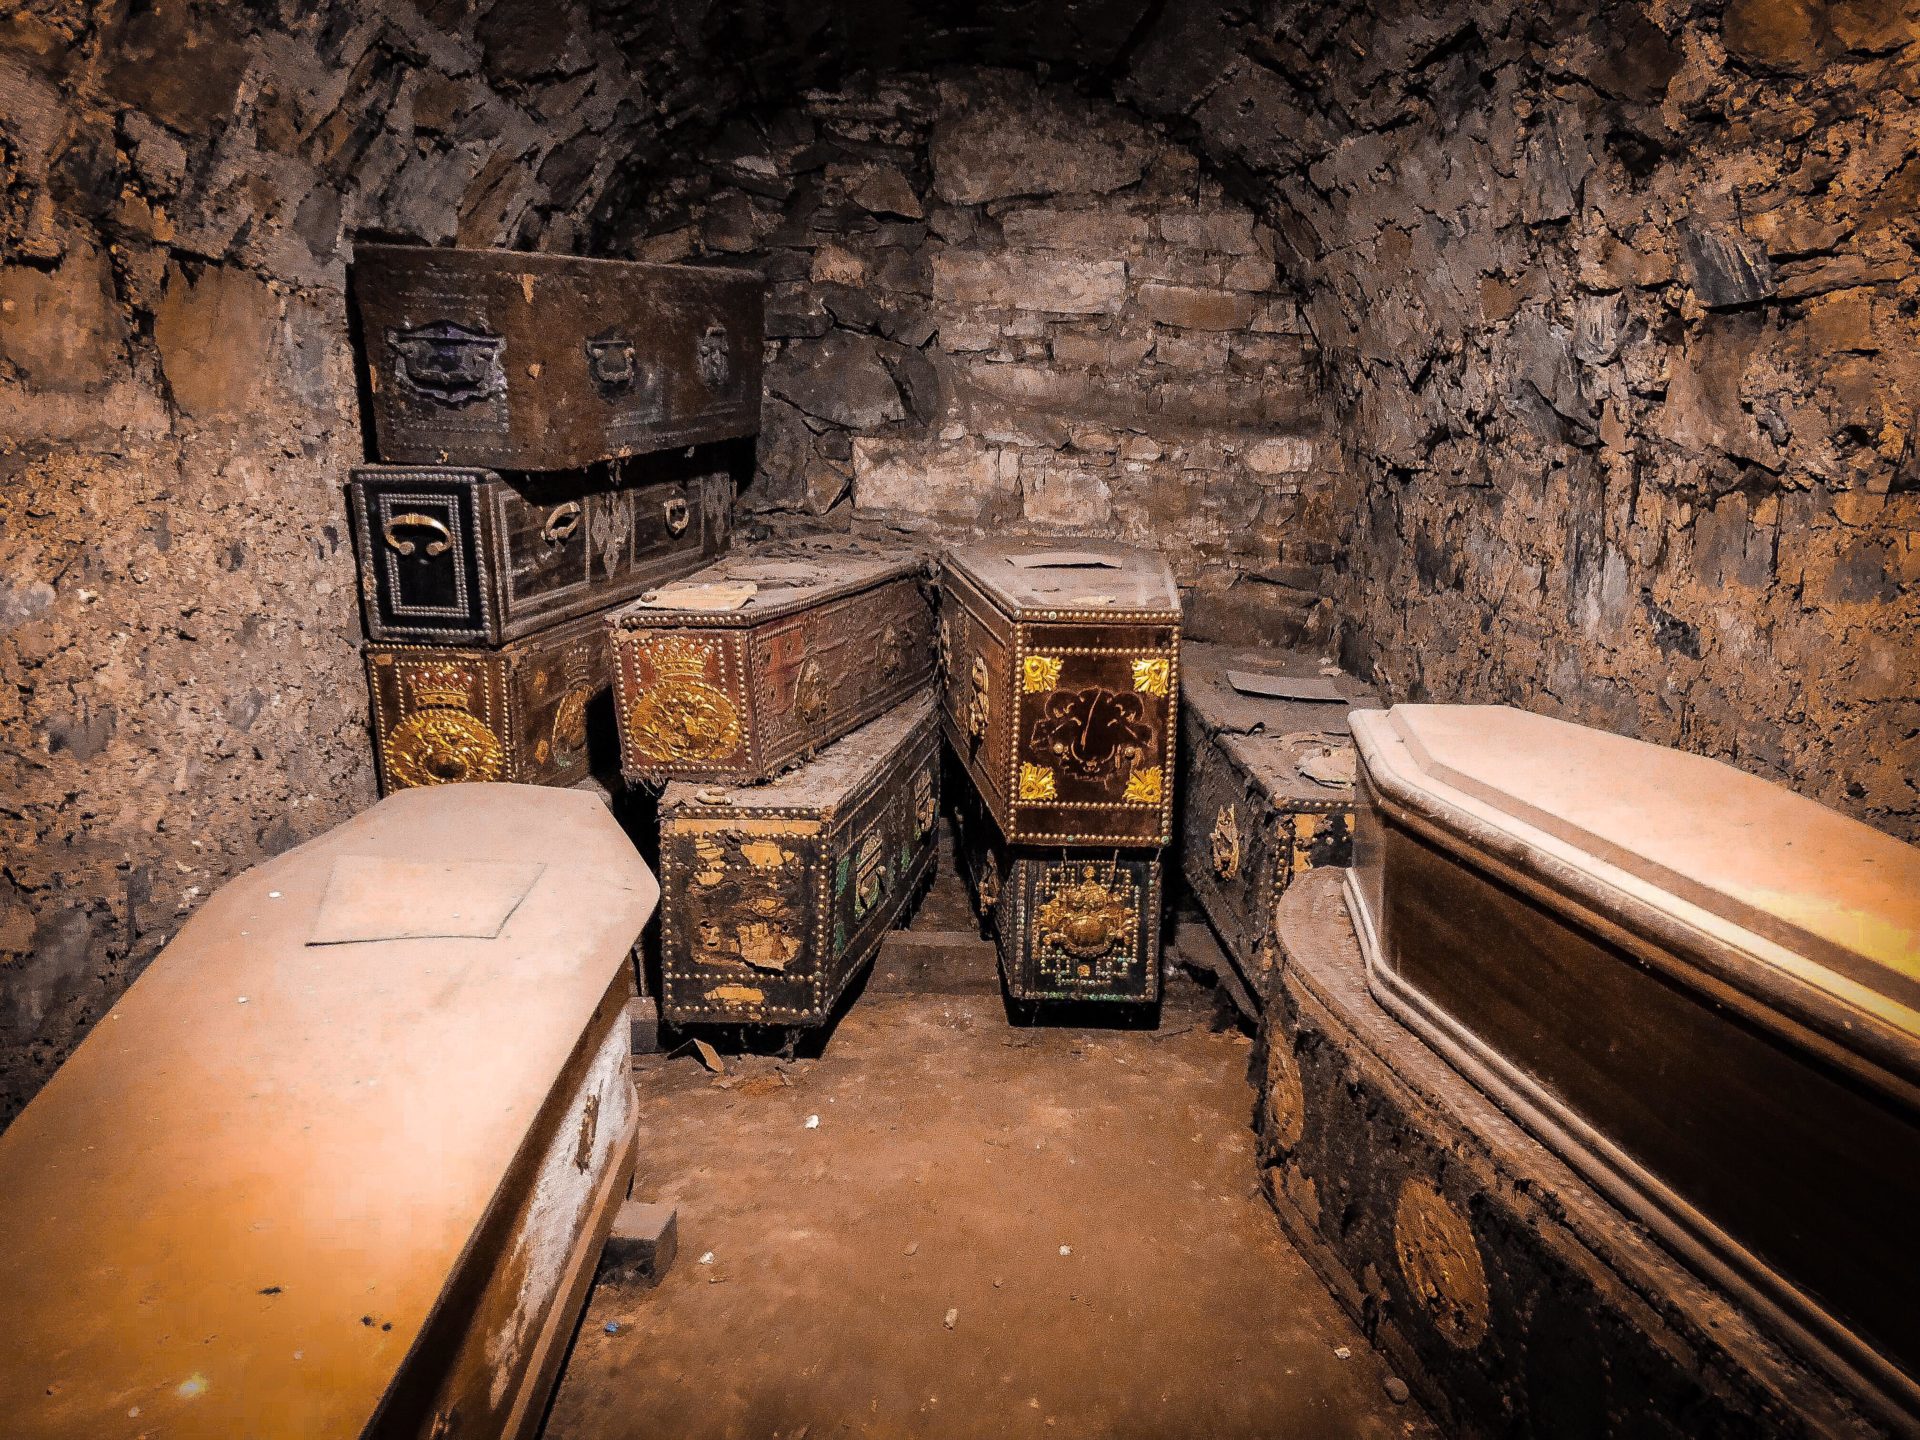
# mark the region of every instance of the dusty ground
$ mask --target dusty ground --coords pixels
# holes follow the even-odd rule
[[[1184,984],[1171,993],[1159,1030],[1011,1028],[1006,1020],[988,950],[970,935],[951,880],[942,880],[911,931],[892,938],[872,981],[815,1060],[732,1059],[721,1077],[688,1058],[641,1061],[642,1154],[634,1194],[678,1207],[680,1259],[658,1290],[596,1288],[546,1429],[549,1440],[706,1437],[776,1440],[838,1436],[1283,1437],[1431,1435],[1422,1413],[1387,1396],[1388,1371],[1287,1242],[1255,1187],[1245,1037],[1210,1030],[1208,997]]]

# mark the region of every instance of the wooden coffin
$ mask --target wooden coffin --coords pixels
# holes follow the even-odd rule
[[[994,941],[1003,982],[1010,997],[1019,1002],[1076,1001],[1151,1003],[1160,999],[1160,951],[1163,887],[1162,854],[1155,850],[1097,851],[1007,845],[969,785],[954,786],[955,851],[983,925]]]
[[[631,1175],[636,1129],[626,1018],[632,945],[658,897],[652,876],[599,800],[577,792],[489,786],[406,793],[244,874],[210,897],[0,1139],[0,1270],[11,1333],[0,1351],[0,1429],[18,1440],[191,1440],[529,1436],[536,1430],[610,1220]]]
[[[609,616],[622,769],[630,780],[704,779],[746,783],[765,780],[875,718],[925,686],[933,676],[932,610],[924,560],[914,551],[827,537],[755,547],[736,554]]]
[[[365,244],[356,248],[351,276],[379,458],[389,463],[478,465],[514,470],[565,470],[619,457],[758,433],[761,399],[764,281],[753,272],[501,251]]]
[[[674,782],[663,791],[659,806],[663,901],[661,1015],[672,1024],[744,1023],[801,1026],[821,1024],[917,895],[934,859],[941,756],[931,694],[923,692],[768,785],[728,788]]]
[[[988,809],[1009,842],[1023,845],[1160,846],[1171,837],[1181,603],[1170,572],[1159,554],[1108,542],[1076,539],[1068,542],[1000,541],[955,548],[941,562],[939,643],[943,677],[943,726]]]
[[[368,466],[354,470],[347,492],[357,539],[363,613],[368,637],[376,642],[499,645],[551,625],[601,609],[699,569],[727,548],[734,491],[732,476],[678,454],[560,474],[503,476],[490,470],[447,467]]]
[[[1291,882],[1311,868],[1350,864],[1355,760],[1346,712],[1378,704],[1362,683],[1309,655],[1273,650],[1245,650],[1188,642],[1182,650],[1181,865],[1190,889],[1256,1002],[1263,996],[1272,969],[1274,907]]]
[[[1635,1440],[1863,1440],[1888,1433],[1818,1369],[1796,1356],[1521,1126],[1373,998],[1344,900],[1341,871],[1316,869],[1292,885],[1279,905],[1277,963],[1255,1050],[1256,1126],[1263,1183],[1291,1238],[1447,1434],[1465,1437],[1631,1437]]]
[[[1718,762],[1506,708],[1403,706],[1353,717],[1363,776],[1351,890],[1375,994],[1608,1194],[1795,1341],[1920,1425],[1920,1312],[1902,1278],[1920,1270],[1920,850]]]
[[[602,621],[596,614],[514,641],[496,650],[413,645],[368,645],[365,650],[382,793],[445,783],[500,781],[565,787],[588,778],[593,768],[589,731],[599,729],[594,712],[607,706],[608,664]]]

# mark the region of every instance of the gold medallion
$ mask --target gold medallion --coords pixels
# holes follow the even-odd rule
[[[392,730],[387,739],[388,777],[393,788],[498,780],[505,771],[506,754],[498,738],[479,718],[464,710],[437,707],[415,711]]]
[[[1116,870],[1102,875],[1103,867],[1088,863],[1079,867],[1077,876],[1069,875],[1067,883],[1054,885],[1036,915],[1036,935],[1042,951],[1063,952],[1077,961],[1091,963],[1129,945],[1136,923],[1136,894]]]
[[[1402,1187],[1396,1209],[1394,1228],[1395,1251],[1403,1279],[1440,1334],[1457,1348],[1472,1349],[1484,1338],[1489,1324],[1489,1294],[1483,1262],[1468,1219],[1435,1188],[1423,1180],[1409,1179]]]
[[[588,688],[575,688],[564,694],[555,709],[552,730],[552,750],[565,764],[587,746],[587,708],[593,692]]]
[[[670,637],[642,646],[639,657],[653,669],[653,679],[641,691],[626,717],[626,737],[634,750],[641,755],[670,761],[707,762],[722,759],[740,747],[741,729],[737,708],[725,692],[708,681],[705,672],[710,652],[707,647]]]

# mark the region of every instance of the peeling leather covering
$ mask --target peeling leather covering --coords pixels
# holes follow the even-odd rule
[[[563,1075],[627,965],[630,947],[658,900],[653,876],[599,800],[578,792],[501,784],[404,791],[319,838],[243,874],[209,899],[0,1139],[0,1292],[7,1296],[9,1340],[0,1354],[0,1414],[9,1437],[338,1437],[415,1432],[393,1394],[418,1388],[435,1346],[419,1344],[443,1294],[496,1259],[478,1239],[507,1177],[552,1143],[534,1124],[579,1078]],[[544,867],[493,939],[439,938],[319,945],[308,943],[335,860],[346,855],[416,861],[438,857]]]

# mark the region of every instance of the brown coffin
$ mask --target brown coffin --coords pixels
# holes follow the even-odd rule
[[[1007,994],[1021,1002],[1068,1001],[1151,1003],[1159,999],[1163,877],[1162,853],[1153,850],[1095,851],[1008,846],[968,785],[955,787],[955,850],[981,919],[993,939]]]
[[[1375,994],[1596,1184],[1828,1368],[1914,1425],[1920,1423],[1920,1317],[1905,1279],[1920,1273],[1920,850],[1718,762],[1502,707],[1402,706],[1353,716],[1363,768],[1352,896]]]
[[[924,687],[933,676],[932,613],[924,560],[914,551],[837,539],[764,545],[740,552],[608,617],[622,768],[629,780],[703,779],[750,783],[766,779],[870,721]]]
[[[734,491],[731,475],[678,453],[558,475],[504,476],[488,470],[447,467],[368,466],[354,470],[347,492],[357,539],[363,614],[369,639],[379,642],[495,646],[631,598],[648,587],[678,579],[714,559],[727,547]]]
[[[1349,709],[1377,705],[1377,698],[1362,683],[1309,655],[1273,650],[1245,650],[1188,642],[1182,650],[1181,860],[1184,877],[1256,1002],[1263,997],[1272,972],[1275,907],[1289,885],[1310,869],[1351,863],[1355,762],[1347,716]]]
[[[435,784],[491,781],[566,786],[588,778],[593,769],[589,734],[595,709],[604,706],[609,679],[603,622],[595,615],[490,650],[411,645],[369,645],[365,648],[382,793]]]
[[[1170,572],[1159,554],[1112,543],[1078,540],[988,542],[949,551],[940,574],[943,726],[1006,840],[1019,845],[1159,846],[1170,839],[1178,683],[1180,600]]]
[[[751,272],[504,251],[368,245],[356,247],[352,277],[379,458],[397,464],[470,464],[514,470],[565,470],[603,460],[758,433],[765,283]]]
[[[660,800],[663,900],[661,1014],[671,1023],[821,1024],[916,896],[934,861],[940,771],[939,739],[931,693],[924,692],[768,785],[727,789],[678,783],[667,786]]]
[[[631,989],[629,951],[657,898],[652,876],[601,803],[583,793],[491,786],[408,793],[239,877],[208,900],[0,1139],[0,1270],[11,1333],[0,1353],[0,1429],[19,1440],[415,1437],[457,1440],[533,1434],[632,1164],[636,1130],[625,1007]]]

